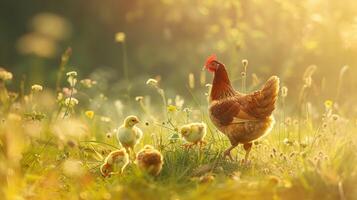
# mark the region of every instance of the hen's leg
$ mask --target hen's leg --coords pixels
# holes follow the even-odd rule
[[[233,160],[233,158],[231,154],[231,150],[235,148],[238,144],[231,144],[231,147],[230,147],[224,151],[224,157],[227,157],[227,155],[232,162]]]
[[[244,162],[247,163],[249,155],[250,152],[252,147],[252,143],[245,143],[243,146],[245,151],[246,151]]]

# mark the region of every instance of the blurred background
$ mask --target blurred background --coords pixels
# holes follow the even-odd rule
[[[289,98],[292,102],[296,100],[304,83],[303,76],[306,69],[313,64],[317,67],[311,78],[311,95],[320,99],[331,99],[345,106],[349,112],[356,113],[357,109],[354,103],[356,99],[357,51],[357,0],[270,0],[155,0],[61,0],[1,0],[0,5],[0,66],[14,73],[13,89],[18,89],[22,79],[28,84],[38,83],[54,88],[62,54],[68,47],[72,47],[72,55],[65,71],[76,70],[81,78],[92,78],[98,82],[98,87],[109,96],[119,97],[122,92],[130,88],[132,96],[145,95],[148,89],[144,86],[147,79],[153,77],[160,79],[160,84],[171,96],[177,94],[188,97],[188,74],[193,73],[195,86],[191,88],[194,93],[202,92],[205,84],[211,80],[211,75],[207,73],[203,74],[201,70],[207,56],[215,52],[219,59],[226,64],[236,88],[240,86],[242,59],[249,59],[247,79],[251,89],[256,89],[270,76],[275,74],[281,77],[282,84],[289,89]],[[127,64],[129,82],[125,81],[124,68]],[[338,87],[342,88],[339,95]]]

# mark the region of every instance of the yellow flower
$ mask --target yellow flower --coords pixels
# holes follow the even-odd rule
[[[125,41],[125,38],[126,36],[124,32],[119,32],[117,33],[116,33],[115,37],[115,41],[121,43]]]
[[[173,105],[169,105],[168,107],[167,105],[167,109],[169,112],[173,112],[177,111],[177,107]]]
[[[89,119],[93,119],[94,115],[94,111],[90,110],[89,110],[85,112],[85,114]]]
[[[325,108],[330,109],[333,105],[333,101],[329,100],[327,100],[324,102]]]

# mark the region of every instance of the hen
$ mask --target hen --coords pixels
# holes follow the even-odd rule
[[[247,161],[249,153],[251,149],[253,141],[261,137],[270,131],[274,124],[274,119],[271,113],[274,111],[278,93],[279,91],[279,78],[275,76],[270,77],[263,87],[259,90],[249,94],[244,94],[237,91],[233,88],[230,81],[224,64],[218,61],[216,56],[212,55],[207,60],[205,64],[205,68],[214,75],[209,101],[210,101],[209,110],[210,119],[217,128],[229,138],[231,145],[224,153],[224,156],[228,156],[232,160],[231,152],[238,144],[242,144],[246,152],[245,159],[243,160]]]

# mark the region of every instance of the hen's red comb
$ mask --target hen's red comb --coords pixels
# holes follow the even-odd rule
[[[206,64],[206,66],[213,61],[217,61],[217,56],[214,54],[213,54],[207,58],[205,66]]]

